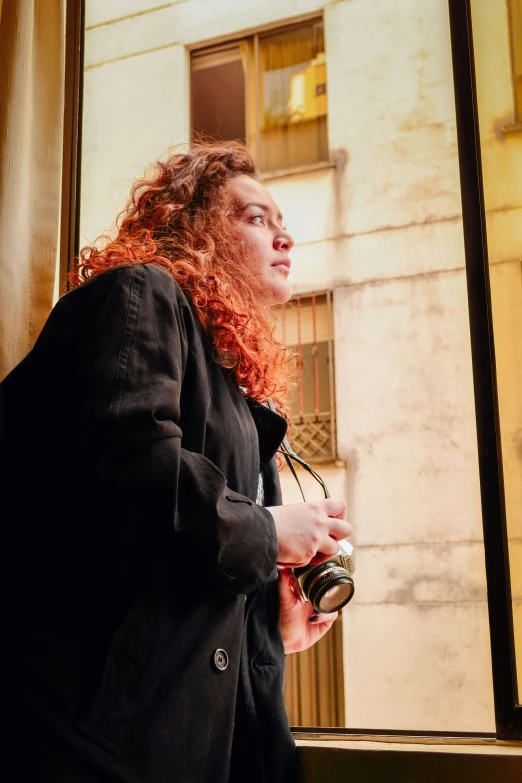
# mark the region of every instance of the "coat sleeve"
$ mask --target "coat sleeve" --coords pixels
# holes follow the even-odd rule
[[[225,477],[211,461],[201,454],[188,451],[182,447],[182,432],[179,425],[181,385],[192,342],[187,332],[192,318],[187,303],[175,281],[164,271],[152,265],[137,265],[108,272],[78,289],[92,287],[91,293],[83,291],[91,313],[88,334],[76,359],[77,371],[82,377],[80,414],[86,427],[95,427],[103,445],[94,466],[98,479],[132,503],[132,497],[151,498],[151,506],[171,527],[175,534],[171,539],[193,553],[208,570],[215,585],[235,594],[251,592],[267,581],[276,564],[278,548],[273,518],[268,511],[227,487]]]

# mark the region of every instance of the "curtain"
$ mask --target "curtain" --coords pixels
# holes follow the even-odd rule
[[[59,241],[64,96],[65,0],[0,0],[0,379],[4,377],[32,347],[52,306],[57,276],[57,260]]]
[[[286,124],[298,120],[305,110],[304,97],[300,95],[301,77],[316,57],[324,52],[322,25],[315,25],[298,28],[294,30],[260,38],[260,61],[263,89],[263,102],[261,122],[263,127]]]

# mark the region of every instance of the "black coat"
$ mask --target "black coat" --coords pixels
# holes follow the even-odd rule
[[[266,506],[281,502],[274,455],[287,426],[280,416],[245,399],[230,373],[212,360],[210,344],[181,289],[167,273],[153,265],[124,265],[99,276],[61,298],[32,351],[2,383],[3,423],[1,473],[4,483],[2,508],[7,512],[2,528],[10,562],[9,620],[15,663],[10,679],[15,705],[10,707],[21,780],[85,783],[223,783],[229,779],[273,783],[293,779],[294,744],[289,730],[282,695],[284,652],[279,632],[275,528],[270,512],[255,503],[259,473],[263,471]]]

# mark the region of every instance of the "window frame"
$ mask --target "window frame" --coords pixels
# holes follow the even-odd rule
[[[322,22],[324,30],[324,14],[315,12],[311,14],[303,15],[286,23],[276,23],[245,31],[240,35],[234,35],[222,37],[187,47],[189,58],[189,112],[190,134],[192,136],[193,116],[191,81],[192,69],[191,65],[193,58],[213,53],[249,41],[252,45],[252,62],[248,62],[245,77],[245,134],[246,144],[256,163],[259,167],[261,144],[261,126],[259,120],[260,107],[259,102],[259,40],[266,36],[291,31],[316,22]],[[325,160],[288,167],[289,171],[314,169],[332,165],[328,129],[328,120],[329,114],[327,110],[326,118],[328,156]],[[269,179],[272,175],[283,176],[287,169],[278,169],[274,171],[266,169],[259,172],[262,179]],[[253,68],[253,77],[249,69]],[[253,90],[248,86],[253,83]]]
[[[61,208],[59,247],[59,294],[63,295],[70,287],[68,276],[74,265],[74,259],[79,255],[81,171],[84,57],[85,47],[85,0],[66,0],[65,17],[64,112],[63,135]]]
[[[494,343],[480,141],[471,14],[471,0],[449,0],[449,9],[460,177],[473,377],[485,556],[496,731],[497,739],[514,740],[522,738],[522,711],[517,694],[517,687],[505,501],[504,492]]]

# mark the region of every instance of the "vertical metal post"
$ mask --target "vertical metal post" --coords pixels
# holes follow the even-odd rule
[[[298,378],[299,400],[299,416],[302,422],[303,417],[304,407],[303,373],[302,339],[301,330],[301,297],[297,297],[296,301],[297,309],[298,357]]]
[[[319,383],[318,360],[317,333],[317,324],[316,320],[317,316],[316,311],[316,296],[312,295],[312,309],[313,331],[313,344],[312,348],[313,364],[314,392],[314,411],[316,418],[319,413]]]
[[[326,294],[328,335],[329,388],[330,406],[331,432],[331,444],[332,456],[335,460],[337,456],[336,437],[336,412],[335,389],[335,379],[334,356],[333,346],[334,332],[332,292],[327,290]]]

